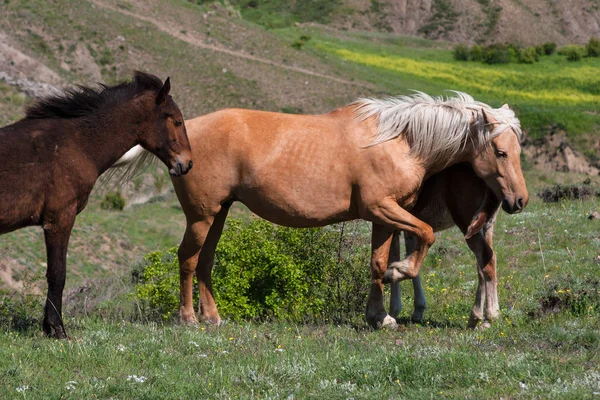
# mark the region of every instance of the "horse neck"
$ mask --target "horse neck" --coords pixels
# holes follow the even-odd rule
[[[131,107],[123,107],[92,115],[84,119],[79,123],[81,143],[78,144],[84,151],[97,169],[98,176],[104,172],[129,150],[139,143],[140,132],[144,130],[147,115]]]
[[[426,171],[425,178],[426,179],[442,171],[451,166],[459,163],[466,162],[470,161],[469,152],[461,152],[460,154],[456,154],[448,160],[439,160],[441,159],[427,161],[424,166]]]

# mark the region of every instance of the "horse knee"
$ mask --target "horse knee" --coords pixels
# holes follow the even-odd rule
[[[489,281],[495,281],[497,278],[495,265],[488,263],[483,269],[484,278]]]

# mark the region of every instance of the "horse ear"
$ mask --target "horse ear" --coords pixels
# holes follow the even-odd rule
[[[494,117],[487,113],[485,109],[483,108],[481,108],[481,110],[485,123],[492,124],[496,122],[498,121],[494,118]]]
[[[509,110],[511,108],[507,105],[509,104],[505,104],[500,108]]]
[[[157,96],[155,102],[157,105],[161,105],[165,104],[168,95],[170,90],[170,77],[168,77],[164,83]]]

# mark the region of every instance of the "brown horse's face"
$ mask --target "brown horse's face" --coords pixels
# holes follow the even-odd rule
[[[522,171],[520,160],[521,148],[516,134],[509,127],[503,132],[492,140],[490,146],[487,146],[476,155],[472,163],[474,169],[477,175],[485,181],[489,188],[493,190],[497,197],[502,200],[502,207],[505,212],[512,214],[521,212],[527,204],[529,197]],[[488,118],[488,123],[493,124],[498,122],[495,120]]]
[[[190,144],[188,139],[183,117],[181,112],[176,104],[168,94],[170,89],[170,81],[168,77],[162,88],[159,92],[154,102],[155,111],[154,109],[153,133],[144,138],[140,138],[140,144],[149,151],[156,155],[169,169],[169,173],[173,176],[180,176],[186,174],[193,166]]]

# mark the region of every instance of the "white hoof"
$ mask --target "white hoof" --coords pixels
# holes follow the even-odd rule
[[[384,329],[389,329],[393,330],[397,329],[398,325],[395,319],[389,315],[386,315],[386,316],[381,323],[381,328]]]

